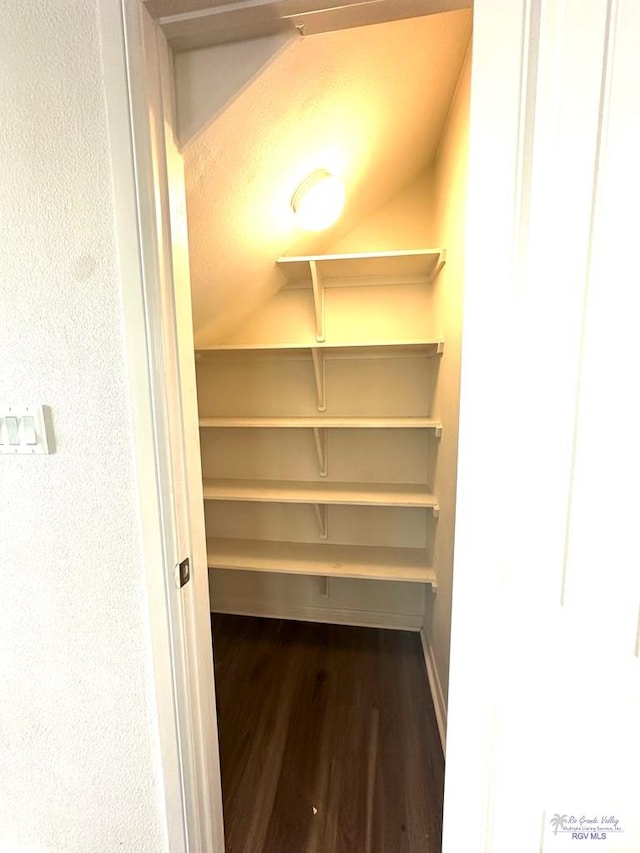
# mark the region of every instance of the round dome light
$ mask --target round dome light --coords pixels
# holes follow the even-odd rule
[[[329,227],[340,217],[345,201],[345,188],[341,180],[324,169],[320,169],[309,175],[300,185],[294,193],[291,204],[302,228],[308,231],[319,231]]]

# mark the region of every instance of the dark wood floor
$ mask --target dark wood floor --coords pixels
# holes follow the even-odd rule
[[[417,633],[217,615],[212,618],[219,722],[227,853],[440,853],[441,829],[444,763]]]

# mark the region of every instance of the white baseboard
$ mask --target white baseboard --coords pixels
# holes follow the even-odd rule
[[[248,616],[306,621],[366,627],[416,631],[420,631],[423,619],[422,615],[383,612],[341,608],[330,608],[311,606],[285,605],[259,601],[249,602],[245,600],[234,602],[228,600],[222,603],[216,603],[212,608],[212,612]]]
[[[423,626],[420,631],[421,642],[425,661],[430,690],[435,711],[443,752],[446,754],[447,707],[444,696],[431,646],[427,637]]]

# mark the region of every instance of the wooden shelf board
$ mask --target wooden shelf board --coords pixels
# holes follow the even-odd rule
[[[293,503],[335,504],[344,505],[418,507],[438,508],[438,499],[423,486],[411,484],[377,484],[337,483],[324,481],[312,482],[267,480],[204,479],[204,499],[212,500]]]
[[[418,549],[392,548],[381,548],[369,546],[355,546],[213,538],[207,540],[208,568],[311,575],[326,577],[338,577],[426,583],[436,586],[436,576],[432,568],[426,565],[426,553]]]
[[[441,429],[441,423],[435,419],[424,417],[338,417],[327,416],[305,417],[238,417],[217,416],[213,417],[199,417],[200,428],[303,428],[412,429]]]
[[[384,342],[374,341],[368,343],[320,342],[310,339],[308,345],[297,343],[274,343],[216,344],[196,349],[196,360],[203,360],[221,353],[241,353],[258,355],[267,353],[280,354],[284,356],[301,356],[310,357],[311,348],[322,351],[326,358],[360,358],[435,354],[443,351],[444,343],[442,339],[397,341]]]
[[[314,261],[325,284],[342,281],[350,283],[357,279],[364,279],[368,281],[405,282],[409,280],[419,280],[430,281],[444,261],[444,251],[439,248],[399,251],[329,255],[285,256],[278,259],[277,264],[289,282],[296,283],[310,281],[310,262]]]

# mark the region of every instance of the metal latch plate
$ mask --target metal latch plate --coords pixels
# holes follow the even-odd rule
[[[185,586],[190,580],[190,559],[187,557],[176,566],[176,577],[177,585],[181,588]]]

